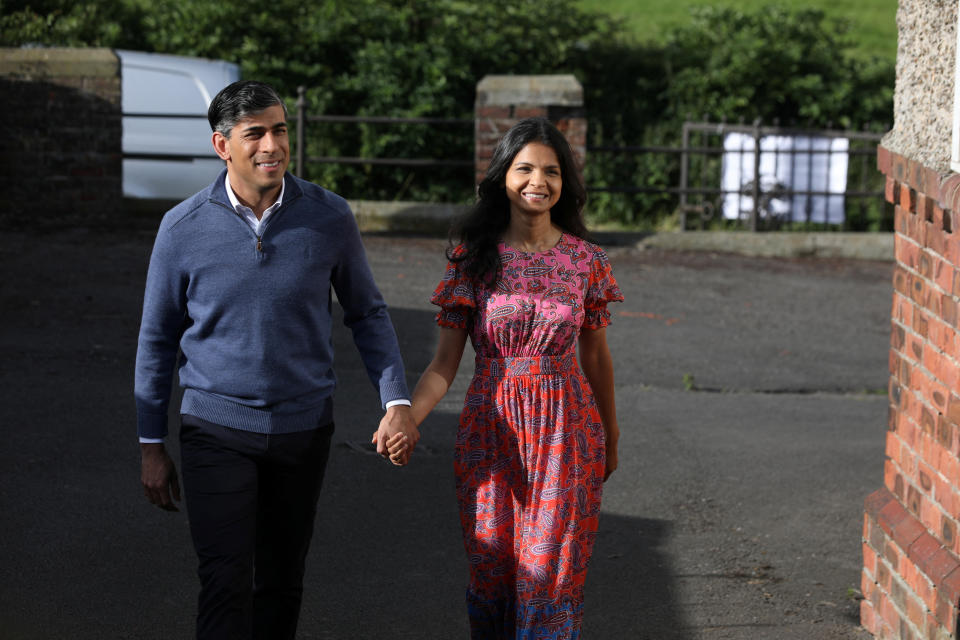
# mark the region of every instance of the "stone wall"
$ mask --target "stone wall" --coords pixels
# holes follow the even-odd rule
[[[900,0],[897,15],[898,30],[897,81],[894,99],[894,127],[882,141],[883,147],[939,172],[949,171],[955,65],[956,33],[958,4],[956,0]]]
[[[960,175],[949,172],[955,61],[957,0],[901,0],[898,14],[899,38],[894,129],[884,138],[878,151],[878,169],[886,175],[886,199],[895,205],[895,260],[891,322],[889,404],[883,487],[867,497],[864,516],[861,624],[878,638],[943,640],[957,637],[960,599],[960,334]]]
[[[122,201],[122,134],[120,65],[117,56],[108,49],[4,49],[0,50],[0,98],[8,131],[8,146],[0,161],[3,175],[9,176],[8,189],[11,199],[0,218],[4,226],[34,227],[55,224],[103,222],[120,210]]]

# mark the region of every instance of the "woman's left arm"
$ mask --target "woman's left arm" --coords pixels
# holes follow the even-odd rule
[[[606,443],[606,464],[604,480],[608,479],[618,465],[618,448],[619,430],[616,413],[614,385],[614,376],[612,359],[606,339],[605,328],[592,329],[583,327],[579,339],[579,360],[585,375],[593,391],[603,425]]]

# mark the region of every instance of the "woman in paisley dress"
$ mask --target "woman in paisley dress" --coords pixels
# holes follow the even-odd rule
[[[455,474],[463,535],[469,566],[467,601],[472,639],[553,640],[580,638],[583,603],[583,586],[597,528],[603,483],[617,467],[618,424],[615,412],[613,366],[604,331],[610,320],[607,303],[623,300],[604,251],[587,241],[582,212],[587,194],[565,137],[545,118],[520,120],[499,142],[471,213],[453,232],[460,242],[448,250],[449,265],[431,300],[438,306],[439,337],[436,354],[415,388],[411,407],[418,426],[446,393],[456,374],[468,335],[476,353],[475,374],[466,395],[455,448]],[[415,445],[399,435],[387,444],[392,459],[404,464]]]

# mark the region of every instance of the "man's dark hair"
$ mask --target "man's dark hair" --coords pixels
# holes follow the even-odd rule
[[[261,82],[250,80],[242,80],[233,83],[221,90],[212,100],[208,110],[208,118],[212,131],[219,131],[224,137],[229,138],[232,130],[237,123],[246,118],[260,113],[273,106],[278,104],[283,107],[284,117],[287,117],[287,109],[279,95],[271,86]]]

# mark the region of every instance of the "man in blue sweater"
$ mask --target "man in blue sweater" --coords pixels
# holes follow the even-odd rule
[[[294,639],[300,609],[304,566],[333,429],[332,395],[335,387],[331,333],[331,290],[336,294],[372,382],[377,387],[386,413],[380,424],[378,450],[386,456],[385,440],[402,431],[410,446],[391,461],[405,465],[420,434],[410,416],[409,397],[396,336],[384,302],[374,282],[352,212],[342,197],[286,173],[289,157],[285,105],[273,89],[261,82],[240,81],[223,89],[208,107],[213,146],[227,168],[209,187],[170,210],[161,223],[150,260],[136,362],[135,392],[142,462],[142,484],[149,501],[174,512],[180,493],[177,471],[162,442],[167,433],[167,412],[175,366],[183,390],[180,431],[182,478],[201,582],[196,637],[204,639]]]

